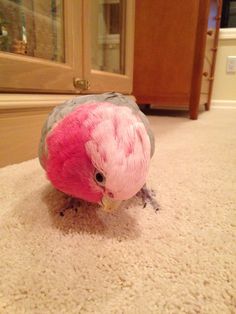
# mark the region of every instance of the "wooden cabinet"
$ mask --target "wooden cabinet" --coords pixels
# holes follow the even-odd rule
[[[221,0],[181,0],[177,1],[155,0],[60,0],[54,1],[18,0],[17,4],[13,1],[0,1],[0,93],[0,129],[1,135],[0,144],[0,166],[29,159],[37,155],[37,147],[40,135],[40,130],[46,115],[54,106],[75,95],[113,91],[129,94],[133,93],[139,104],[150,104],[155,107],[189,109],[191,119],[197,119],[200,104],[204,104],[206,109],[209,109],[212,89],[220,18]]]
[[[81,0],[75,1],[58,1],[56,10],[50,0],[42,1],[33,1],[20,0],[17,5],[10,1],[0,2],[0,16],[3,21],[1,26],[5,28],[5,35],[0,37],[8,44],[0,46],[0,91],[9,92],[38,92],[71,93],[75,91],[73,83],[73,78],[78,76],[82,78],[82,48],[79,43],[82,38],[82,4]],[[12,12],[16,15],[21,15],[22,17],[16,26]],[[25,45],[26,49],[22,51],[16,46]],[[58,42],[59,38],[64,38],[59,45]],[[56,57],[61,54],[60,58]],[[62,13],[63,4],[64,8]]]
[[[155,107],[177,109],[189,109],[191,119],[197,119],[200,104],[204,104],[206,109],[209,109],[210,105],[212,86],[214,78],[214,71],[219,27],[220,21],[221,1],[213,0],[190,0],[168,1],[162,0],[154,1],[150,0],[140,1],[136,1],[135,28],[134,69],[134,74],[133,93],[139,104],[150,104]]]
[[[98,93],[115,90],[126,94],[132,92],[134,24],[134,0],[58,0],[53,2],[49,0],[40,1],[32,0],[19,0],[16,4],[10,1],[0,2],[0,91],[9,92],[65,93],[77,94],[84,93]],[[20,16],[17,24],[12,16]]]
[[[37,156],[37,150],[42,126],[47,115],[53,107],[74,96],[80,94],[100,93],[110,91],[115,91],[130,95],[132,90],[133,66],[134,18],[134,0],[59,0],[55,1],[47,0],[42,1],[32,0],[19,0],[17,1],[0,1],[0,93],[0,160],[0,167],[5,165],[30,159]]]

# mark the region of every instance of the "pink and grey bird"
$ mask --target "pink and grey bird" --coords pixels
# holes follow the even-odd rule
[[[57,189],[74,198],[100,204],[108,211],[117,207],[121,202],[134,196],[145,184],[147,178],[150,160],[154,152],[154,137],[147,119],[133,100],[118,93],[106,93],[99,95],[92,95],[76,97],[56,107],[49,116],[42,130],[42,135],[39,148],[39,156],[40,162],[46,172],[48,178]]]

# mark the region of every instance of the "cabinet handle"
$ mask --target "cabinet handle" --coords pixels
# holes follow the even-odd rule
[[[74,87],[81,91],[88,90],[90,87],[90,82],[87,80],[82,79],[78,78],[74,78],[73,83],[74,83]]]
[[[203,76],[206,77],[208,76],[208,72],[203,72]]]
[[[212,36],[213,34],[213,30],[208,30],[207,33],[207,35]]]

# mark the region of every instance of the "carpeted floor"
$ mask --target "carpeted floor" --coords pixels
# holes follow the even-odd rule
[[[142,209],[141,200],[134,198],[127,207],[113,214],[106,214],[84,204],[78,211],[69,210],[61,217],[59,210],[63,203],[63,195],[55,191],[46,180],[43,172],[36,159],[0,169],[0,313],[57,313],[138,313],[142,314],[151,313],[236,313],[236,244],[235,240],[236,210],[236,110],[213,109],[200,115],[199,120],[193,122],[185,117],[150,117],[157,140],[157,150],[152,163],[148,185],[156,190],[160,209],[156,214],[150,206]]]

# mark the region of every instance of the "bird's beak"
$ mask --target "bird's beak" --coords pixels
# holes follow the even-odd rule
[[[107,212],[111,212],[118,208],[120,205],[122,201],[118,200],[114,200],[114,199],[107,196],[104,196],[102,199],[102,209]]]

